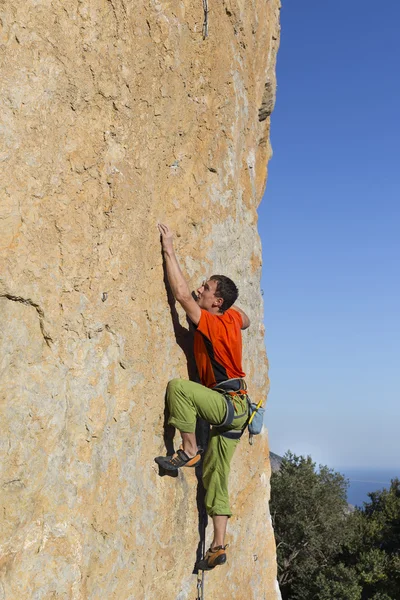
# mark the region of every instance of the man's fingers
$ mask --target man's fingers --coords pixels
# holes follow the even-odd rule
[[[171,232],[170,231],[167,225],[160,223],[158,223],[158,228],[161,234],[164,235],[166,235]]]

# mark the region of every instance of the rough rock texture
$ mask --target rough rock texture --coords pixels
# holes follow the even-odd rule
[[[253,399],[266,395],[268,386],[260,288],[261,255],[256,211],[264,190],[269,155],[269,120],[275,93],[275,62],[279,33],[279,0],[210,0],[209,37],[202,39],[203,0],[107,0],[1,0],[0,5],[1,106],[0,305],[1,359],[0,507],[1,513],[0,600],[83,599],[194,599],[197,577],[191,573],[199,540],[195,472],[182,472],[177,478],[160,477],[152,457],[165,451],[163,432],[164,391],[169,378],[189,375],[184,351],[189,341],[182,312],[168,305],[156,222],[163,219],[177,232],[176,246],[183,270],[193,286],[214,272],[223,272],[236,280],[241,291],[240,305],[248,312],[253,324],[244,335],[244,363]],[[231,481],[233,516],[229,524],[229,565],[206,575],[206,599],[277,599],[275,552],[268,507],[270,469],[266,433],[251,447],[244,438],[234,460]]]

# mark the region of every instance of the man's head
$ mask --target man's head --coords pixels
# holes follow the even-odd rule
[[[204,281],[202,285],[197,289],[198,299],[198,303],[200,307],[210,312],[217,313],[223,313],[234,304],[238,297],[238,289],[231,279],[222,275],[212,275],[208,280]]]

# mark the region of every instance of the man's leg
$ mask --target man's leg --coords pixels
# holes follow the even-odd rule
[[[169,382],[168,387],[167,396],[170,412],[169,424],[173,425],[180,431],[182,438],[184,452],[191,458],[197,454],[198,450],[195,434],[196,421],[198,416],[211,423],[219,423],[225,418],[226,405],[225,401],[218,392],[214,392],[208,388],[196,383],[185,380],[176,379]]]
[[[170,415],[168,422],[181,432],[183,444],[183,453],[181,449],[171,457],[156,457],[156,462],[165,469],[174,469],[183,466],[195,466],[200,461],[195,434],[197,416],[212,424],[218,424],[223,421],[226,411],[226,401],[220,394],[194,382],[179,379],[175,379],[169,382],[167,392],[167,399]]]
[[[224,515],[214,515],[212,518],[213,522],[214,534],[213,540],[210,547],[213,549],[219,546],[225,546],[225,537],[228,519],[228,516]]]
[[[205,499],[206,510],[213,522],[213,539],[209,549],[203,559],[197,563],[197,568],[201,570],[209,570],[226,562],[225,537],[228,519],[231,515],[228,491],[228,482],[230,467],[230,463],[239,440],[226,439],[212,430],[204,461],[203,468],[203,483],[206,490]]]
[[[221,394],[197,383],[186,380],[178,379],[174,379],[169,382],[167,390],[167,400],[170,412],[169,423],[174,426],[182,432],[189,433],[194,433],[196,426],[196,420],[198,416],[211,424],[218,424],[222,422],[226,413],[226,404],[225,400]]]
[[[200,570],[210,570],[219,565],[225,564],[227,559],[226,554],[226,548],[224,543],[227,524],[228,520],[228,516],[224,515],[215,515],[211,518],[213,519],[214,535],[213,541],[209,549],[202,560],[197,563],[197,568]]]
[[[206,490],[205,503],[207,512],[213,521],[214,533],[211,545],[204,559],[198,563],[198,568],[207,570],[226,562],[225,537],[228,519],[231,515],[228,487],[231,459],[240,440],[226,438],[217,431],[213,430],[210,437],[209,444],[204,460],[203,469],[203,483]],[[236,397],[234,402],[235,414],[239,415],[246,411],[248,401],[244,398]],[[241,430],[247,419],[247,415],[239,419],[233,420],[232,429]]]
[[[211,433],[208,447],[204,458],[203,469],[203,483],[206,491],[205,498],[205,505],[207,513],[212,519],[215,516],[224,516],[228,518],[232,515],[230,507],[228,486],[231,460],[239,440],[226,439],[214,430]]]
[[[198,450],[196,438],[195,433],[191,433],[179,432],[181,433],[182,441],[182,446],[185,453],[191,458],[192,458],[197,454]]]

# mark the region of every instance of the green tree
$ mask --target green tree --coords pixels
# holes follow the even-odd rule
[[[347,482],[341,474],[321,465],[318,470],[310,457],[299,457],[288,452],[284,458],[279,472],[273,474],[271,480],[271,511],[277,544],[278,574],[283,600],[400,600],[400,482],[397,478],[391,482],[391,488],[369,493],[370,502],[350,513],[346,500]]]
[[[378,531],[375,537],[375,542],[390,555],[400,553],[400,480],[396,478],[392,480],[390,488],[371,493],[369,495],[371,501],[365,504],[363,511],[367,519],[375,523]]]
[[[396,479],[391,482],[391,488],[369,493],[370,502],[365,503],[363,508],[356,510],[348,519],[348,529],[350,534],[343,547],[341,558],[348,566],[352,566],[357,570],[359,582],[363,589],[362,600],[400,600],[400,481]]]
[[[343,476],[325,466],[320,466],[318,470],[310,457],[300,457],[288,452],[283,459],[279,472],[273,474],[271,480],[271,512],[277,545],[278,569],[278,578],[283,599],[302,600],[313,597],[312,587],[316,582],[318,575],[333,564],[333,559],[340,551],[347,538],[347,519],[348,507],[346,498],[347,482]],[[351,575],[349,585],[352,589],[350,599],[358,600],[357,591]]]
[[[320,600],[361,600],[362,594],[362,588],[359,584],[356,571],[352,568],[348,568],[344,564],[340,563],[336,565],[328,567],[316,577],[315,583],[305,591],[308,595],[302,597],[306,598],[308,597]]]

